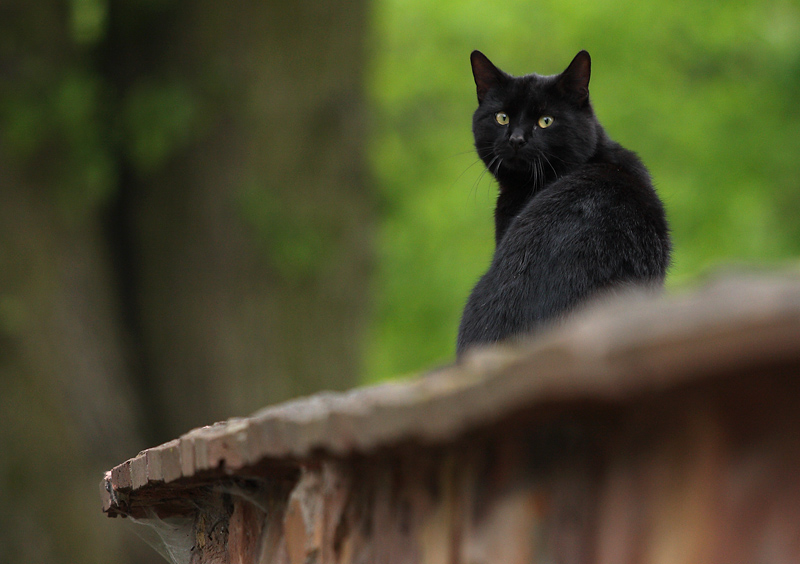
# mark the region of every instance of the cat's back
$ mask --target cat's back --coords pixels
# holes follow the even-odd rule
[[[558,319],[592,296],[619,286],[636,285],[658,286],[663,284],[670,259],[669,233],[663,207],[641,162],[631,152],[628,160],[596,160],[585,164],[550,184],[534,195],[511,223],[495,251],[491,266],[475,287],[463,314],[457,347],[461,351],[473,343],[498,341],[510,335],[529,332],[544,324]]]
[[[528,255],[537,254],[551,267],[558,265],[565,270],[572,268],[602,272],[610,266],[617,269],[619,274],[629,271],[632,276],[663,278],[666,273],[670,253],[669,232],[663,205],[654,188],[647,170],[635,154],[613,143],[609,150],[546,186],[530,200],[511,224],[502,242],[496,249],[495,262],[524,249]]]

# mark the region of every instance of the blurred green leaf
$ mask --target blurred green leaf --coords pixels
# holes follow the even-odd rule
[[[178,82],[165,82],[163,83],[145,83],[137,84],[128,95],[124,103],[123,114],[126,135],[125,139],[129,157],[139,172],[145,173],[153,171],[163,165],[178,150],[184,147],[193,140],[199,114],[199,105],[196,98],[190,90]]]
[[[71,0],[72,16],[72,35],[74,40],[78,43],[94,43],[101,39],[104,35],[107,22],[108,8],[108,0]]]

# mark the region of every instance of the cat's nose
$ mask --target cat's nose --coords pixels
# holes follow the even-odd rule
[[[525,137],[523,131],[520,129],[515,129],[511,134],[509,138],[509,142],[513,149],[517,150],[525,144]]]

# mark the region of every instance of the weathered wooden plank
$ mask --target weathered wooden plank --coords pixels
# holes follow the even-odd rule
[[[177,440],[144,452],[108,472],[102,484],[103,508],[109,515],[183,515],[194,539],[191,562],[276,563],[532,563],[786,563],[800,561],[800,315],[800,281],[790,275],[719,280],[697,293],[658,300],[636,297],[587,311],[562,327],[517,346],[477,352],[459,366],[447,367],[414,381],[386,384],[339,394],[326,393],[265,409],[253,415],[194,430]]]

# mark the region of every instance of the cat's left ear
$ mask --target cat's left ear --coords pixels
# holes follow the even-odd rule
[[[589,92],[588,88],[591,71],[591,59],[588,51],[582,50],[575,57],[568,67],[559,77],[557,81],[558,88],[563,94],[571,97],[578,103],[582,105],[588,100]]]

